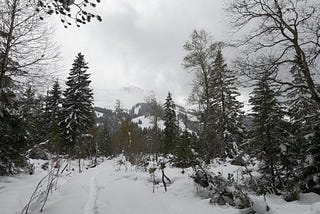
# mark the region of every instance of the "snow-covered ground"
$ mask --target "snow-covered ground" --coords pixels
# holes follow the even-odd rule
[[[149,173],[129,165],[119,165],[115,159],[112,160],[106,160],[97,167],[86,169],[80,174],[76,172],[77,170],[65,172],[58,180],[58,189],[51,194],[45,207],[43,213],[48,214],[58,214],[62,213],[79,214],[142,214],[146,213],[161,214],[210,214],[214,213],[221,214],[232,214],[241,213],[241,211],[228,206],[221,207],[210,204],[208,199],[203,199],[197,195],[195,186],[189,176],[191,171],[187,169],[185,174],[181,174],[181,170],[174,168],[166,168],[166,174],[173,182],[168,188],[166,193],[161,185],[157,185],[154,193]],[[33,191],[39,181],[47,172],[37,167],[34,175],[21,175],[13,177],[3,177],[0,181],[0,214],[15,214],[20,213]],[[320,214],[320,196],[315,194],[303,194],[300,201],[287,203],[278,196],[269,196],[267,199],[272,210],[268,213],[277,214]],[[220,165],[215,167],[214,171],[224,171],[224,173],[232,172],[238,169],[238,167],[227,165]],[[31,213],[39,213],[40,207],[35,207]],[[156,177],[160,178],[160,172],[157,171]],[[40,166],[41,162],[35,161]]]

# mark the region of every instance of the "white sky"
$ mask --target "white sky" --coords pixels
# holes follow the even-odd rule
[[[95,21],[79,28],[75,26],[65,29],[62,24],[57,25],[56,37],[61,48],[61,52],[65,60],[64,64],[65,68],[62,77],[66,78],[76,53],[82,52],[89,64],[93,89],[94,89],[96,103],[106,105],[104,99],[108,90],[128,86],[134,86],[153,91],[162,99],[171,91],[176,102],[183,105],[191,90],[191,76],[181,65],[185,52],[182,46],[189,38],[193,29],[203,29],[211,33],[216,41],[227,41],[230,35],[226,15],[223,9],[223,0],[102,0],[96,11],[103,18],[102,22]]]

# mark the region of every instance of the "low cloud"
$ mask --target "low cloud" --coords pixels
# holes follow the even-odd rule
[[[151,1],[139,0],[104,0],[98,7],[98,12],[104,20],[100,23],[91,23],[80,28],[63,29],[61,25],[57,31],[58,41],[62,47],[61,51],[66,59],[66,63],[70,68],[74,56],[80,51],[84,54],[89,64],[93,88],[100,91],[105,89],[118,88],[129,85],[133,85],[153,91],[162,98],[170,91],[180,104],[187,98],[191,90],[192,75],[183,69],[182,62],[184,54],[183,45],[188,39],[193,29],[204,29],[212,34],[215,39],[220,41],[227,39],[227,25],[222,8],[223,0],[155,0]],[[98,97],[100,101],[104,97]],[[66,76],[69,71],[66,69]]]

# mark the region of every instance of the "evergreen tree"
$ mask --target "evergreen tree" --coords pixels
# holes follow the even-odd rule
[[[154,96],[149,96],[151,97],[147,98],[147,103],[149,104],[150,108],[150,115],[151,119],[150,122],[152,126],[149,135],[150,154],[151,154],[155,155],[155,159],[158,160],[158,157],[160,153],[161,141],[160,143],[162,134],[161,130],[159,126],[159,120],[162,118],[163,114],[163,110],[161,105],[159,104]]]
[[[164,154],[166,154],[170,153],[174,149],[178,136],[179,131],[177,117],[176,118],[175,105],[171,97],[171,93],[169,92],[164,105],[164,123],[165,127],[164,132]]]
[[[281,156],[286,147],[288,137],[288,133],[285,128],[286,124],[284,120],[285,113],[282,105],[278,99],[279,94],[275,90],[274,85],[271,84],[270,75],[272,75],[265,71],[255,85],[250,97],[249,102],[252,106],[253,125],[252,138],[249,140],[250,144],[250,153],[260,161],[261,161],[259,169],[265,177],[269,187],[276,191],[281,183],[282,165],[281,160]]]
[[[291,70],[293,78],[292,84],[296,85],[300,85],[300,87],[289,87],[287,96],[289,105],[288,110],[292,127],[292,143],[290,148],[294,151],[290,153],[290,167],[294,169],[298,172],[296,176],[299,178],[302,190],[305,191],[312,191],[320,193],[320,153],[319,138],[320,130],[320,111],[319,106],[311,97],[311,95],[306,86],[302,72],[296,65]]]
[[[102,126],[99,126],[99,146],[101,154],[105,155],[107,157],[113,154],[111,142],[111,136],[110,129],[109,129],[107,121],[105,120]]]
[[[44,112],[44,97],[36,95],[36,91],[35,91],[30,84],[22,94],[20,98],[19,103],[21,111],[21,115],[26,131],[26,135],[25,137],[28,143],[29,148],[46,140],[44,132],[45,134],[46,130],[46,124]]]
[[[177,141],[176,146],[174,150],[175,157],[174,158],[174,163],[177,167],[181,167],[183,169],[191,166],[194,160],[194,155],[192,151],[192,141],[191,134],[186,130],[185,129],[181,135],[180,135],[178,140]]]
[[[27,148],[27,144],[25,136],[26,132],[20,112],[18,98],[14,92],[15,86],[11,78],[5,75],[4,78],[4,87],[2,92],[0,95],[0,175],[3,175],[16,173],[18,168],[24,166],[26,163],[25,159],[24,154]]]
[[[320,194],[320,142],[320,118],[319,113],[320,115],[320,110],[318,110],[318,115],[317,122],[314,127],[313,129],[313,133],[307,152],[306,166],[304,168],[302,177],[305,185],[304,187],[305,191],[311,191]]]
[[[89,86],[91,81],[89,79],[90,76],[87,72],[88,67],[83,55],[80,52],[76,57],[73,64],[66,82],[67,87],[63,94],[65,98],[63,104],[64,118],[63,127],[64,131],[63,135],[65,138],[66,148],[69,153],[75,148],[75,146],[80,147],[81,136],[88,134],[90,129],[94,123],[93,98],[92,90]]]
[[[51,90],[48,91],[46,102],[46,110],[48,129],[48,139],[49,139],[52,152],[57,152],[55,153],[59,154],[61,150],[62,136],[62,134],[61,123],[63,119],[62,108],[62,93],[58,80],[56,80],[53,85]]]
[[[228,69],[224,61],[221,49],[218,49],[216,58],[215,58],[212,75],[210,75],[210,86],[209,90],[212,97],[210,104],[213,114],[213,118],[210,120],[211,126],[216,132],[216,142],[212,152],[219,157],[227,155],[231,158],[235,157],[238,153],[238,145],[242,142],[243,138],[242,133],[243,135],[244,128],[241,121],[242,121],[243,113],[241,109],[244,105],[236,99],[240,95],[235,85],[236,79],[235,73]]]

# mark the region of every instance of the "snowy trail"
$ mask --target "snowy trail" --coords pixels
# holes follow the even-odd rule
[[[86,204],[84,210],[84,214],[98,214],[97,207],[97,190],[96,177],[98,173],[96,173],[91,177],[90,186],[89,196]]]
[[[174,183],[169,186],[168,192],[164,192],[163,187],[158,186],[154,194],[152,191],[152,185],[149,181],[150,175],[146,172],[141,172],[130,168],[127,170],[123,169],[119,171],[115,169],[113,161],[107,161],[94,168],[87,170],[71,179],[60,187],[58,191],[51,195],[47,205],[43,213],[48,214],[66,213],[75,214],[142,214],[146,213],[161,214],[192,214],[200,212],[203,214],[208,214],[214,212],[224,214],[235,214],[239,211],[228,207],[215,207],[209,204],[207,200],[196,198],[192,182],[186,174],[183,175],[175,169],[168,169],[167,173],[169,177],[173,179]]]
[[[138,171],[130,167],[126,169],[116,170],[115,163],[113,160],[108,160],[96,167],[86,170],[82,173],[69,177],[62,177],[58,190],[51,194],[42,214],[56,214],[60,213],[75,214],[184,214],[210,214],[214,213],[221,214],[240,214],[239,210],[226,206],[216,206],[209,204],[208,199],[202,199],[196,195],[192,180],[189,178],[188,173],[181,174],[179,169],[167,168],[166,173],[170,179],[174,181],[168,188],[168,192],[165,192],[162,186],[158,186],[153,194],[152,189],[152,185],[149,180],[151,176],[146,172]],[[43,173],[35,176],[27,176],[23,179],[14,179],[12,182],[5,185],[1,184],[0,195],[0,214],[18,214],[21,210],[32,191],[37,182],[43,175]],[[301,201],[287,203],[277,196],[272,196],[268,198],[272,210],[269,214],[283,214],[287,213],[294,214],[320,214],[320,195],[305,194]],[[39,209],[30,214],[40,214]],[[230,167],[225,170],[233,171],[235,168]]]

